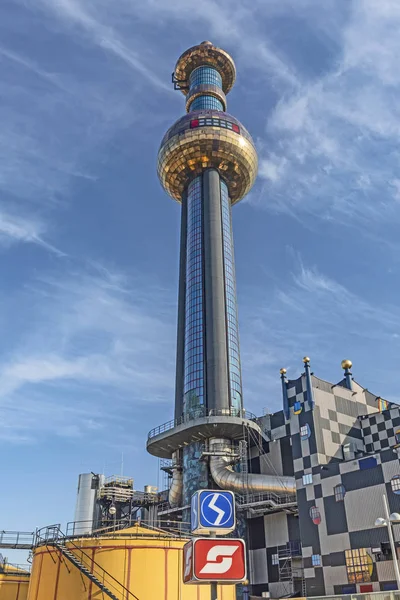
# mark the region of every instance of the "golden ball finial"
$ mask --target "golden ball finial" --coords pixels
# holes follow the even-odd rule
[[[280,374],[283,375],[287,373],[287,369],[285,368],[281,368],[280,370]]]
[[[303,358],[303,362],[305,363],[309,363],[310,362],[310,358],[306,356]]]
[[[343,359],[345,360],[342,360],[341,365],[342,369],[351,369],[352,365],[352,364],[351,360],[347,359]]]

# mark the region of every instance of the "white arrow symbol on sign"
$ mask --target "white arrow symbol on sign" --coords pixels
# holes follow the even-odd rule
[[[209,508],[210,508],[218,514],[218,515],[214,523],[214,525],[219,525],[225,515],[225,511],[219,508],[215,505],[216,502],[219,497],[218,493],[214,494],[210,502],[209,503]]]

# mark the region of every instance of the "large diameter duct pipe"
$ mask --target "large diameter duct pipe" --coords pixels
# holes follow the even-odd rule
[[[169,496],[168,498],[171,508],[175,508],[180,506],[182,502],[183,482],[183,475],[180,456],[178,451],[172,454],[173,464],[173,472],[171,485],[169,491]]]
[[[223,456],[210,456],[210,471],[215,483],[221,488],[225,489],[238,493],[247,493],[256,494],[273,493],[277,495],[291,495],[296,493],[296,485],[293,477],[258,474],[248,474],[235,472],[231,464],[232,462],[230,446],[231,442],[225,439],[219,439],[215,438],[210,440],[210,450],[218,449],[218,454],[221,454],[221,448],[225,448],[227,453]]]

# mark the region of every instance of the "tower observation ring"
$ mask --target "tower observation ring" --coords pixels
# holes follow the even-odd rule
[[[250,135],[242,124],[236,118],[225,112],[210,110],[197,110],[189,113],[178,120],[167,132],[162,141],[158,155],[158,175],[161,183],[167,193],[177,201],[182,201],[182,196],[191,181],[207,169],[214,168],[219,171],[228,188],[230,200],[232,205],[241,200],[249,191],[253,185],[257,174],[258,162],[256,150]]]

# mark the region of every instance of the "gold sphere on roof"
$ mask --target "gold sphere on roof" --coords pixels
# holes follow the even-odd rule
[[[282,375],[287,373],[287,369],[285,368],[281,368],[280,370],[280,374]]]
[[[303,358],[303,362],[306,363],[310,362],[310,358],[306,356]]]
[[[351,360],[347,359],[343,359],[345,360],[342,360],[341,365],[342,369],[350,369],[352,367],[352,363]]]

